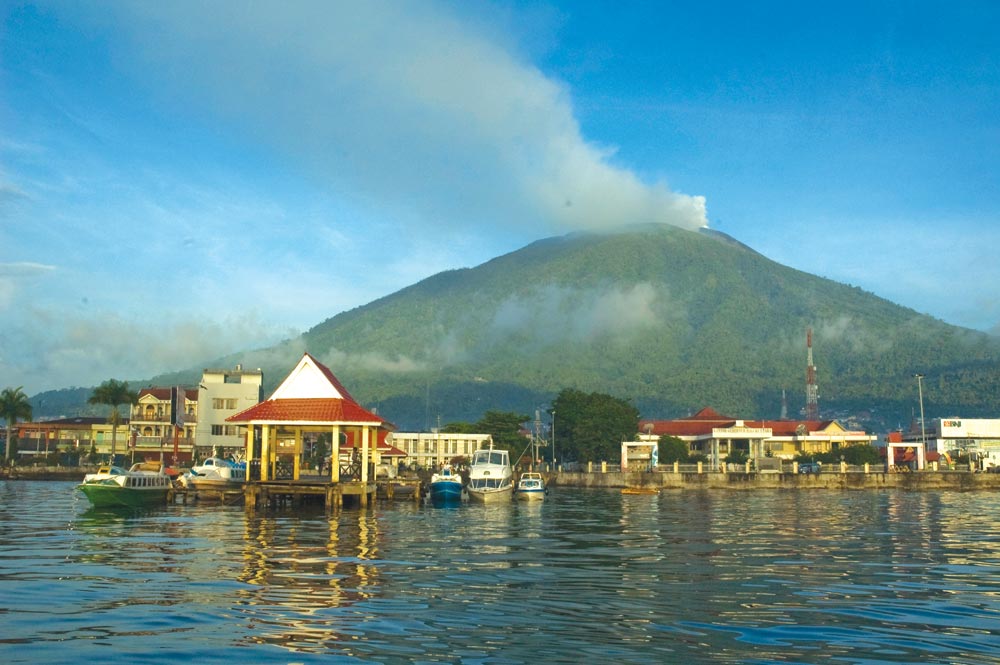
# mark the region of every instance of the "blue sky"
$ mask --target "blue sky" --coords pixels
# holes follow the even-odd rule
[[[96,384],[108,378],[141,379],[162,371],[201,365],[224,353],[272,343],[445,269],[472,266],[549,235],[649,221],[721,229],[780,263],[850,284],[956,325],[997,332],[1000,321],[1000,219],[1000,4],[992,2],[498,2],[22,3],[0,1],[0,383],[36,391]]]

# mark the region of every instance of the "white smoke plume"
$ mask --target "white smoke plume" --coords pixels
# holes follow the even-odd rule
[[[136,2],[103,7],[97,21],[114,21],[117,38],[127,40],[138,78],[169,91],[168,103],[205,109],[296,163],[335,192],[381,206],[398,218],[458,226],[496,224],[557,229],[600,229],[641,222],[664,222],[688,228],[707,226],[704,198],[671,192],[664,183],[644,183],[631,171],[611,163],[613,150],[593,145],[583,137],[573,110],[570,91],[483,30],[434,2],[408,3],[371,1],[362,3],[316,2],[203,3],[179,0],[167,3]]]

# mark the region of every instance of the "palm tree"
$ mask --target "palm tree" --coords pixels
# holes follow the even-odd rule
[[[111,411],[107,422],[112,425],[111,461],[114,463],[116,451],[116,433],[122,419],[118,406],[122,404],[135,404],[138,399],[137,392],[129,390],[128,383],[113,379],[109,379],[96,388],[88,400],[89,404],[101,404],[111,406]]]
[[[0,413],[7,422],[7,437],[5,457],[8,463],[11,457],[13,444],[12,430],[18,419],[30,420],[32,416],[32,408],[27,396],[23,391],[23,386],[15,389],[5,388],[0,394]]]

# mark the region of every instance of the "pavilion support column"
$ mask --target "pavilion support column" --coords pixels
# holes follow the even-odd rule
[[[367,485],[368,477],[369,449],[370,431],[369,427],[366,425],[361,428],[362,465],[361,472],[361,480],[363,484]]]
[[[299,480],[301,468],[301,459],[303,452],[303,446],[302,431],[301,427],[295,427],[295,439],[293,461],[293,480]]]
[[[261,462],[261,481],[268,481],[272,479],[271,466],[271,454],[270,431],[270,426],[266,425],[262,425],[262,435],[261,439],[262,443]]]
[[[248,473],[253,459],[253,445],[255,426],[252,424],[248,424],[246,433],[245,452],[244,458],[246,462],[247,473]],[[249,480],[249,476],[245,479]]]
[[[332,429],[331,456],[331,481],[335,483],[339,483],[340,479],[340,425],[334,425]]]

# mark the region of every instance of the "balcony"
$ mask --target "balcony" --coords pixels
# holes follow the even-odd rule
[[[146,423],[170,423],[170,418],[169,414],[132,413],[131,417],[131,424]],[[197,418],[195,414],[185,414],[184,418],[185,424],[192,424],[197,422]]]

